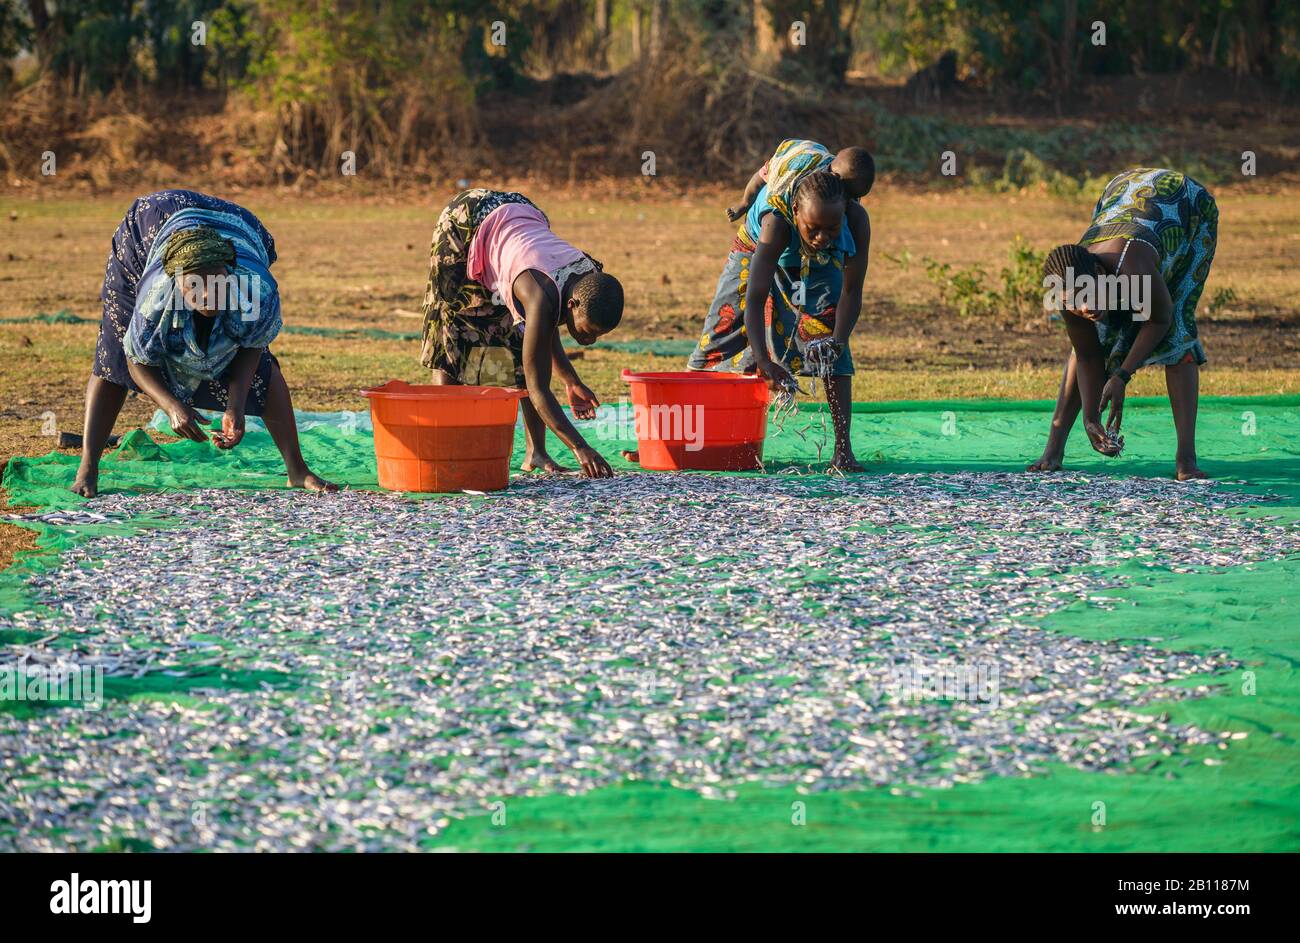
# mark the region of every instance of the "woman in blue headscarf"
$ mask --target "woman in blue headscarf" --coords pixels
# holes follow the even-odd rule
[[[144,392],[165,411],[176,434],[199,442],[207,439],[195,407],[223,412],[222,431],[211,436],[218,448],[231,449],[243,438],[246,414],[261,416],[285,461],[289,485],[317,491],[338,489],[309,471],[300,450],[290,394],[275,357],[266,349],[282,327],[278,286],[268,271],[276,257],[273,239],[253,213],[235,204],[193,191],[167,190],[136,199],[115,233],[101,293],[103,317],[87,391],[82,460],[72,490],[88,498],[97,495],[98,463],[128,392]]]

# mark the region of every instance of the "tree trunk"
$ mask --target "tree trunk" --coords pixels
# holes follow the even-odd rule
[[[1064,96],[1074,85],[1074,58],[1075,36],[1077,25],[1077,0],[1065,0],[1064,19],[1059,44],[1059,72],[1058,86],[1060,95]]]
[[[658,59],[663,49],[664,43],[664,36],[667,26],[666,22],[667,16],[667,0],[653,0],[650,12],[650,56],[652,60]]]
[[[754,42],[754,51],[759,60],[773,61],[778,58],[781,52],[782,42],[777,36],[773,24],[773,17],[764,0],[753,0],[752,7]]]
[[[631,12],[631,42],[633,59],[639,62],[643,58],[642,41],[642,10],[639,4],[633,4]]]
[[[35,36],[37,57],[42,69],[47,68],[53,53],[54,39],[48,11],[45,0],[27,0],[27,5]]]
[[[596,39],[595,62],[597,67],[603,69],[607,67],[608,61],[607,57],[609,40],[609,0],[596,0],[595,7],[595,27]]]

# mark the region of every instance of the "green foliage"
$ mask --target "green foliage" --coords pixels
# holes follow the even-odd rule
[[[938,288],[941,302],[945,307],[955,310],[960,317],[985,317],[1003,313],[1029,314],[1042,309],[1042,269],[1047,253],[1036,251],[1017,235],[1008,252],[1008,263],[999,273],[1000,288],[985,284],[986,273],[977,266],[959,268],[929,257],[923,257],[927,278]],[[910,262],[910,255],[905,259],[894,260],[905,265]]]
[[[1058,99],[1068,94],[1081,76],[1175,71],[1186,68],[1217,68],[1274,79],[1296,89],[1300,73],[1300,6],[1271,0],[1172,0],[1158,4],[1135,4],[1118,0],[1066,3],[1055,0],[888,0],[878,3],[878,15],[864,18],[856,36],[858,47],[877,53],[882,70],[899,75],[929,64],[945,49],[955,49],[969,79],[979,84],[1051,93]],[[1094,42],[1094,23],[1105,23],[1105,43]]]
[[[1171,150],[1164,146],[1164,132],[1155,126],[1115,121],[1099,126],[1039,125],[1031,127],[956,121],[940,115],[896,113],[877,103],[868,103],[873,129],[873,149],[879,172],[933,175],[940,155],[951,148],[960,154],[956,180],[997,192],[1038,190],[1064,198],[1096,198],[1111,174],[1096,175],[1091,169],[1101,167],[1118,170],[1131,166],[1172,166],[1208,185],[1233,180],[1234,165],[1227,163],[1210,164],[1200,154]]]
[[[636,21],[644,48],[653,21],[667,37],[687,36],[700,48],[724,47],[732,57],[750,53],[757,30],[772,29],[785,66],[816,81],[839,83],[855,54],[888,73],[906,73],[932,62],[946,49],[957,51],[964,78],[977,84],[1067,95],[1083,76],[1213,67],[1274,79],[1293,89],[1300,84],[1300,5],[1269,0],[1171,0],[1154,6],[1109,0],[1080,3],[1031,0],[607,0],[608,20],[627,36]],[[407,67],[422,65],[421,41],[453,56],[468,83],[512,84],[524,73],[580,72],[600,61],[594,25],[597,0],[393,0],[383,3],[333,0],[0,0],[0,59],[9,59],[19,47],[39,52],[46,68],[96,90],[139,77],[159,86],[193,88],[243,77],[253,63],[248,50],[266,38],[257,34],[269,24],[311,41],[313,32],[340,29],[357,33],[314,38],[305,48],[403,56]],[[228,42],[199,48],[189,42],[190,23],[201,19]],[[484,42],[484,30],[497,19],[508,26],[508,52]],[[393,33],[396,45],[376,44],[386,25],[404,24],[411,32]],[[788,23],[805,23],[806,46],[789,43]],[[1094,43],[1094,22],[1106,24],[1105,44]],[[754,22],[758,10],[771,26]],[[37,9],[48,24],[35,22]]]
[[[1018,234],[1008,252],[1009,265],[1000,270],[1001,288],[1000,299],[1004,306],[1021,314],[1042,310],[1043,286],[1042,272],[1048,251],[1036,251]]]
[[[1208,314],[1212,317],[1223,311],[1226,307],[1239,301],[1237,294],[1231,287],[1224,287],[1216,290],[1213,294],[1208,306]]]
[[[1148,126],[1117,122],[1098,127],[1059,126],[1033,127],[958,122],[939,115],[895,113],[876,103],[869,103],[875,134],[875,151],[878,161],[887,160],[889,169],[923,172],[944,150],[959,149],[964,158],[986,168],[1001,164],[1000,177],[980,179],[982,183],[1001,179],[1006,189],[1018,189],[1048,180],[1053,172],[1074,175],[1121,152],[1149,152],[1153,133]]]
[[[946,307],[953,309],[962,317],[993,315],[998,309],[999,293],[984,286],[984,272],[976,266],[955,269],[951,264],[924,257],[927,278],[939,288],[941,303]]]
[[[384,174],[429,161],[436,149],[471,143],[475,132],[472,86],[462,66],[468,48],[481,37],[482,22],[469,14],[469,0],[448,0],[432,5],[411,0],[375,5],[309,0],[260,0],[222,22],[221,31],[245,29],[235,49],[247,66],[233,84],[275,117],[266,133],[273,136],[285,170],[304,168],[336,174],[345,151],[357,155],[358,167]]]
[[[13,57],[22,49],[29,48],[31,41],[31,30],[29,24],[19,11],[17,0],[0,0],[0,63],[4,63]],[[5,67],[0,64],[0,70]]]
[[[1088,128],[1038,121],[1033,127],[955,121],[939,115],[892,111],[873,101],[827,100],[856,52],[888,71],[911,71],[953,48],[963,80],[972,86],[1048,91],[1060,101],[1087,75],[1210,66],[1300,83],[1300,6],[1268,0],[1172,0],[1155,8],[1104,0],[1075,4],[1044,0],[386,0],[0,0],[0,90],[15,82],[6,63],[19,49],[34,52],[45,75],[62,80],[52,95],[85,96],[126,86],[138,94],[232,92],[258,106],[257,144],[286,172],[336,170],[339,153],[350,149],[397,170],[457,150],[470,156],[481,143],[479,101],[497,91],[532,92],[541,80],[622,65],[621,87],[593,102],[604,76],[580,87],[559,82],[546,89],[548,108],[581,96],[555,146],[595,151],[671,140],[677,171],[730,170],[790,133],[840,143],[833,130],[866,111],[874,117],[873,147],[882,173],[933,174],[938,155],[951,148],[960,154],[959,180],[997,191],[1034,189],[1068,198],[1089,195],[1101,186],[1089,169],[1161,164],[1178,168],[1211,185],[1230,174],[1167,145],[1158,128],[1114,123]],[[806,46],[792,46],[787,28],[796,20],[806,25]],[[594,12],[603,1],[610,35],[597,35]],[[1107,23],[1106,46],[1091,44],[1093,21]],[[207,24],[207,45],[190,42],[196,20]],[[495,20],[506,26],[506,46],[488,40]],[[778,64],[758,55],[777,49]]]
[[[143,29],[139,8],[132,4],[115,3],[110,0],[80,0],[80,2],[64,3],[55,8],[54,17],[61,40],[53,52],[52,65],[55,71],[71,78],[78,84],[93,90],[106,90],[124,81],[132,74],[135,54]]]

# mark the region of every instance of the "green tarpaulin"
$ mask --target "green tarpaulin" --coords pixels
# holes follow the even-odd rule
[[[481,849],[812,850],[986,851],[999,850],[1296,850],[1300,843],[1300,560],[1284,559],[1242,568],[1186,573],[1131,569],[1121,604],[1104,619],[1080,603],[1049,617],[1044,628],[1091,638],[1145,638],[1179,650],[1225,649],[1248,667],[1216,696],[1169,705],[1172,718],[1210,730],[1249,733],[1231,746],[1231,763],[1208,766],[1194,750],[1172,779],[1162,772],[1115,775],[1059,767],[1042,776],[898,795],[882,788],[803,795],[790,788],[743,787],[740,802],[712,801],[666,784],[630,784],[576,796],[542,796],[511,800],[511,828],[495,830],[487,816],[454,822],[436,837],[436,845]],[[952,401],[855,405],[853,442],[869,473],[924,471],[1009,471],[1021,469],[1042,450],[1051,403]],[[1281,527],[1300,521],[1300,396],[1202,399],[1199,430],[1201,464],[1226,487],[1284,496],[1267,509]],[[103,490],[206,487],[283,488],[281,461],[265,433],[254,429],[233,453],[186,441],[158,447],[142,433],[129,435],[102,463]],[[1077,432],[1067,456],[1067,467],[1101,475],[1169,476],[1173,468],[1173,433],[1167,400],[1130,399],[1125,416],[1126,452],[1116,461],[1096,456]],[[303,431],[303,449],[315,471],[351,487],[377,486],[370,433],[343,413]],[[12,459],[3,480],[13,504],[55,509],[83,504],[67,491],[77,463],[75,454]],[[764,457],[769,471],[808,467],[829,424],[824,411],[806,406],[768,439]],[[0,613],[24,604],[26,580],[43,560],[38,553],[0,575]],[[43,527],[44,555],[79,539],[77,528]],[[618,471],[631,467],[617,453],[631,441],[592,438]],[[806,826],[792,827],[792,806],[805,802]],[[1091,814],[1099,801],[1107,808],[1106,825],[1097,826]],[[514,461],[523,454],[520,432]]]

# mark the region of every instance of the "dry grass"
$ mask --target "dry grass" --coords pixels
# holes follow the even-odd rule
[[[854,340],[857,400],[983,397],[1042,398],[1053,396],[1066,344],[1062,333],[1036,317],[962,322],[937,307],[937,290],[925,278],[922,255],[997,272],[1016,234],[1041,248],[1077,237],[1087,219],[1088,205],[1036,196],[919,192],[882,184],[868,201],[873,227],[872,257],[863,315]],[[417,331],[432,223],[448,192],[357,198],[264,190],[222,193],[257,212],[275,235],[280,257],[277,266],[288,324]],[[626,284],[628,305],[626,323],[612,339],[695,338],[710,298],[733,231],[721,212],[732,193],[715,189],[672,194],[652,183],[621,191],[529,188],[562,235],[604,261]],[[1300,249],[1300,190],[1260,193],[1241,187],[1219,193],[1222,239],[1206,296],[1231,287],[1239,301],[1201,325],[1211,359],[1202,379],[1206,395],[1300,392],[1299,275],[1290,261]],[[0,319],[68,309],[80,317],[99,318],[98,293],[111,234],[133,194],[93,197],[13,191],[0,199]],[[48,452],[52,440],[41,435],[41,415],[51,410],[62,429],[79,430],[84,385],[96,335],[96,325],[0,324],[0,458]],[[286,334],[274,345],[301,409],[364,409],[357,388],[390,378],[420,379],[416,343]],[[589,349],[576,366],[605,400],[622,395],[621,368],[677,369],[679,359]],[[139,398],[129,402],[118,431],[148,421],[153,406]],[[1135,394],[1162,393],[1161,376],[1151,370],[1138,377]],[[8,560],[14,537],[0,539],[0,566]],[[891,262],[911,252],[912,264]]]

